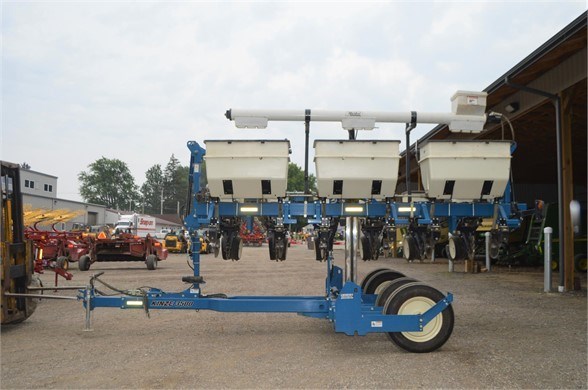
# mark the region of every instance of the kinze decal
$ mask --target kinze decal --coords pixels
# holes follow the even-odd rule
[[[154,301],[150,303],[150,307],[190,307],[194,305],[194,301],[182,301],[166,300],[162,300],[160,301]]]

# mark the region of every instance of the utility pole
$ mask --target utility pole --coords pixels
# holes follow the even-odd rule
[[[163,185],[161,188],[160,205],[160,214],[163,214],[163,202],[164,204],[163,195]]]

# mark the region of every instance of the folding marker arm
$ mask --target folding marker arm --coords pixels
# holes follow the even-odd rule
[[[367,111],[301,110],[255,110],[233,109],[227,110],[225,115],[229,120],[233,120],[237,128],[266,128],[268,121],[283,121],[306,122],[314,121],[327,122],[341,122],[343,129],[348,130],[373,130],[376,123],[408,123],[443,124],[448,125],[451,131],[462,132],[481,132],[487,119],[485,112],[487,94],[483,92],[458,91],[452,98],[452,113],[437,113],[409,111],[404,112]]]

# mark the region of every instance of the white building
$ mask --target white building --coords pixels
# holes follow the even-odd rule
[[[73,212],[80,211],[80,216],[61,224],[57,225],[56,227],[63,230],[70,230],[75,223],[90,225],[100,225],[108,223],[106,219],[106,206],[63,199],[57,197],[57,185],[58,177],[32,170],[20,169],[21,187],[21,191],[23,195],[23,204],[25,208],[52,210],[67,210]]]

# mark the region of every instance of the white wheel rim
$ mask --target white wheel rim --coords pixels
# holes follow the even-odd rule
[[[448,244],[449,254],[450,259],[455,259],[457,250],[456,249],[456,244],[454,238],[450,239]]]
[[[426,342],[431,340],[439,334],[443,323],[442,312],[435,317],[419,332],[402,332],[402,335],[412,342]],[[409,299],[403,303],[398,312],[399,315],[411,315],[422,314],[435,305],[435,302],[427,297],[418,296]]]
[[[410,246],[406,237],[403,242],[403,255],[406,260],[410,259]]]
[[[376,289],[374,293],[377,295],[381,294],[381,292],[383,292],[385,288],[386,288],[394,281],[386,281],[382,283],[376,288]]]

